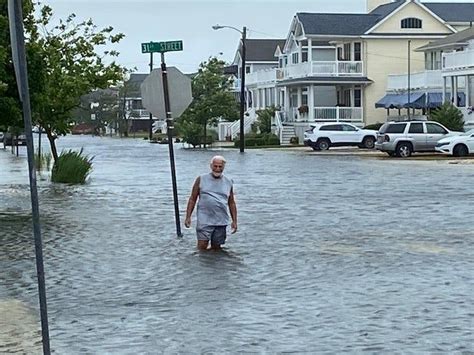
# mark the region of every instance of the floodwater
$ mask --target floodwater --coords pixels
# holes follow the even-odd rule
[[[445,161],[410,161],[369,157],[320,155],[308,150],[248,150],[242,155],[236,150],[190,150],[175,146],[181,218],[183,223],[187,198],[196,175],[207,172],[210,156],[222,153],[228,160],[226,174],[234,179],[239,218],[239,232],[230,236],[223,252],[196,252],[194,229],[183,229],[183,238],[176,237],[167,145],[151,145],[144,140],[70,136],[59,140],[60,148],[84,148],[85,153],[94,156],[94,169],[89,182],[81,187],[50,183],[46,174],[38,176],[51,343],[54,354],[255,353],[474,353],[474,230],[472,221],[474,164],[449,164]],[[25,149],[18,158],[0,149],[0,353],[41,353],[40,325]]]

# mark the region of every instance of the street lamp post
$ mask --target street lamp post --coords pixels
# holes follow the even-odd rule
[[[241,69],[241,77],[240,100],[240,152],[243,153],[245,148],[244,124],[245,104],[245,81],[246,67],[245,69],[246,63],[246,32],[247,30],[245,26],[243,27],[242,31],[236,28],[231,26],[216,25],[211,27],[215,30],[218,30],[224,28],[229,28],[235,30],[241,34],[241,44],[242,42],[241,51],[241,62],[242,60]]]

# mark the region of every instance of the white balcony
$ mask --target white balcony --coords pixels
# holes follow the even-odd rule
[[[246,85],[253,85],[275,83],[277,79],[277,69],[275,68],[270,68],[272,69],[259,70],[252,73],[247,74],[246,77]]]
[[[414,73],[410,74],[410,89],[420,89],[443,88],[443,80],[441,70],[433,70],[431,71],[426,71]],[[388,75],[387,88],[388,91],[395,90],[408,90],[408,75],[406,74],[397,75]]]
[[[277,78],[281,80],[300,78],[316,76],[343,77],[352,77],[350,76],[358,77],[363,76],[363,63],[360,61],[313,61],[290,65],[286,67],[278,69],[279,71]]]
[[[412,73],[410,76],[410,90],[418,90],[443,89],[443,78],[441,70],[428,70],[422,72]],[[408,74],[394,74],[388,75],[387,86],[387,91],[395,91],[400,90],[404,91],[408,90]],[[465,88],[465,79],[461,76],[458,80],[458,88]],[[446,80],[447,88],[451,88],[451,80]]]
[[[468,50],[466,51],[455,52],[449,53],[443,53],[442,68],[444,73],[455,71],[465,72],[467,73],[474,74],[474,50]]]
[[[356,123],[363,122],[363,117],[362,108],[358,107],[314,107],[311,116],[311,112],[302,114],[298,112],[297,108],[291,108],[281,112],[283,122],[316,121],[339,121]]]

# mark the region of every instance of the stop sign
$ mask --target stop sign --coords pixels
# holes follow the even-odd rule
[[[174,67],[167,67],[167,75],[171,114],[171,118],[177,118],[182,114],[192,101],[191,83],[191,79]],[[146,78],[141,85],[141,93],[143,106],[156,117],[162,119],[166,119],[162,75],[162,70],[161,69],[154,69]]]

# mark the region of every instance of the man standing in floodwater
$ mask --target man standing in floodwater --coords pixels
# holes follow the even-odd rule
[[[225,157],[217,155],[212,158],[210,164],[211,172],[197,177],[194,183],[191,194],[187,206],[185,222],[185,228],[191,227],[191,217],[196,203],[199,198],[197,209],[197,224],[196,228],[197,236],[197,247],[201,250],[206,250],[210,241],[212,250],[219,250],[226,239],[226,228],[229,223],[228,209],[232,220],[231,227],[231,234],[237,232],[237,209],[234,197],[232,180],[223,175],[226,162]]]

